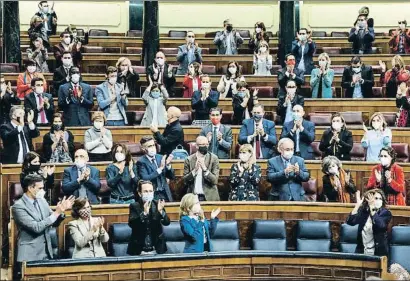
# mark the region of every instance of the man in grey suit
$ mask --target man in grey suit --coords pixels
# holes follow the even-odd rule
[[[177,62],[178,60],[179,64],[177,71],[177,75],[183,75],[187,74],[189,65],[194,62],[202,63],[202,56],[201,54],[202,50],[195,41],[195,35],[192,31],[188,31],[187,33],[186,40],[186,44],[182,45],[178,47]]]
[[[230,152],[232,145],[232,131],[231,127],[221,124],[222,114],[222,109],[218,108],[212,108],[210,111],[210,119],[212,124],[205,126],[201,131],[199,135],[202,136],[207,137],[209,144],[208,151],[218,156],[219,159],[230,159]]]
[[[42,260],[54,258],[52,249],[50,231],[52,227],[56,227],[65,219],[64,212],[68,209],[70,209],[74,201],[74,197],[65,198],[59,203],[54,211],[51,210],[47,202],[44,198],[44,186],[43,177],[31,174],[25,177],[23,186],[24,192],[23,196],[15,202],[11,209],[13,217],[18,229],[17,254],[17,262]]]
[[[230,20],[229,21],[228,19],[224,21],[224,30],[220,32],[217,32],[214,39],[214,43],[217,47],[217,54],[220,55],[237,55],[239,47],[243,42],[244,41],[238,31],[234,30],[233,31],[233,26]]]
[[[288,138],[282,138],[278,144],[278,149],[281,155],[272,158],[268,161],[267,178],[270,183],[272,183],[272,188],[269,195],[269,201],[305,201],[304,196],[305,192],[301,182],[307,182],[310,176],[309,171],[306,169],[303,158],[294,155],[294,144],[292,140]]]

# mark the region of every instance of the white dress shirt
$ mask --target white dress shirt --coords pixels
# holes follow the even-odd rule
[[[22,164],[24,160],[23,155],[23,146],[20,136],[18,136],[19,146],[19,151],[17,161],[17,163]],[[17,128],[19,133],[23,131],[23,135],[24,133],[24,126],[14,124],[12,121],[11,123],[14,128]],[[32,122],[33,123],[29,123],[29,126],[30,130],[34,130],[35,128],[35,124]],[[25,141],[25,145],[27,149],[27,152],[31,151],[30,150],[29,146],[28,146],[26,138],[24,136]]]

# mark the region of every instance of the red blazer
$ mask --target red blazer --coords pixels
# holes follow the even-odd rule
[[[37,77],[43,79],[44,86],[44,93],[48,92],[47,91],[47,83],[42,73],[36,72],[33,73],[33,77],[31,77],[29,73],[26,70],[24,73],[20,73],[17,79],[17,96],[20,98],[24,98],[25,96],[33,91],[31,87],[31,79]]]
[[[394,31],[393,35],[389,41],[389,46],[391,50],[391,53],[395,53],[398,51],[399,37],[397,33],[395,32]],[[404,49],[406,54],[409,54],[410,52],[410,30],[406,29],[404,43]]]
[[[389,204],[401,205],[404,206],[406,205],[404,196],[405,192],[405,188],[404,173],[402,168],[398,165],[394,163],[391,168],[391,174],[392,180],[390,184],[391,188],[395,191],[400,193],[396,194],[386,194]],[[372,168],[371,176],[368,181],[367,188],[368,189],[380,188],[380,183],[377,182],[375,172],[376,170],[380,172],[382,171],[382,167],[380,163]]]
[[[185,75],[183,83],[183,98],[192,98],[193,94],[193,80],[188,74],[186,75]],[[195,79],[197,80],[198,85],[198,89],[202,88],[201,87],[201,80],[199,76],[198,75]]]

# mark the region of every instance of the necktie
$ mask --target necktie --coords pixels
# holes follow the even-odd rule
[[[25,156],[28,153],[27,148],[27,146],[25,138],[23,129],[19,134],[19,137],[22,145],[23,151],[23,160]]]
[[[300,152],[299,142],[300,140],[300,133],[299,128],[296,132],[296,141],[295,141],[296,143],[295,148],[296,152]]]
[[[43,124],[47,123],[46,122],[46,118],[44,109],[44,105],[43,103],[43,107],[39,113],[40,115],[40,122]],[[43,98],[41,94],[38,94],[39,104],[42,104],[43,102]]]
[[[215,127],[213,128],[212,141],[212,153],[216,155],[217,153],[217,127]]]
[[[256,135],[256,141],[255,145],[256,153],[255,152],[256,156],[256,159],[261,159],[261,155],[262,156],[260,152],[261,152],[260,138],[259,134],[257,137]]]
[[[75,98],[78,98],[78,88],[77,87],[79,86],[75,85],[74,84],[74,88],[73,93]]]

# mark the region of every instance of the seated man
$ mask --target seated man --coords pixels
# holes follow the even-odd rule
[[[160,86],[162,83],[165,87],[170,97],[175,97],[175,91],[174,86],[176,81],[172,65],[170,65],[166,62],[166,58],[164,52],[158,51],[156,55],[154,63],[148,67],[146,75],[150,78],[152,82],[157,82]]]
[[[173,158],[172,154],[167,157],[157,154],[157,150],[155,142],[153,137],[149,136],[145,136],[139,141],[146,155],[140,158],[137,163],[137,167],[138,175],[141,180],[147,181],[151,181],[154,187],[154,196],[155,200],[163,199],[167,202],[172,202],[173,198],[168,184],[167,179],[171,180],[175,180],[175,173],[171,165],[171,162]]]
[[[236,55],[238,54],[238,50],[240,46],[243,42],[244,41],[238,31],[234,30],[233,31],[233,26],[230,20],[229,21],[228,19],[224,21],[224,30],[220,32],[217,32],[214,39],[214,43],[217,47],[217,54],[220,55]]]
[[[0,125],[10,122],[10,115],[9,117],[10,111],[12,106],[21,104],[21,101],[13,91],[11,87],[11,83],[9,81],[6,85],[4,74],[0,74]]]
[[[11,121],[7,123],[0,126],[0,133],[3,144],[3,150],[1,160],[2,164],[10,164],[23,163],[25,155],[30,151],[35,151],[32,143],[32,138],[40,137],[40,132],[33,122],[34,116],[34,112],[32,111],[29,112],[27,118],[27,124],[25,124],[24,119],[25,113],[23,107],[11,107],[10,114]]]
[[[297,40],[292,41],[292,53],[296,59],[296,68],[300,70],[302,74],[310,75],[312,70],[314,67],[313,60],[313,56],[316,50],[315,42],[313,42],[311,38],[312,34],[305,28],[301,28],[297,35]]]
[[[303,158],[294,155],[294,145],[292,140],[288,138],[282,138],[278,144],[278,151],[282,154],[280,155],[268,160],[267,177],[268,181],[273,185],[268,200],[273,201],[305,201],[304,195],[305,193],[301,182],[307,182],[310,176],[309,172],[305,167]]]
[[[131,255],[150,254],[161,254],[166,252],[166,247],[164,239],[162,239],[162,226],[166,226],[170,224],[170,220],[164,208],[165,202],[164,200],[154,200],[154,189],[153,184],[149,181],[139,181],[138,186],[138,201],[129,205],[129,219],[128,224],[131,228],[132,232],[128,246],[127,254]]]
[[[265,113],[262,104],[258,104],[253,107],[252,114],[252,118],[244,120],[241,128],[239,134],[238,140],[239,144],[249,144],[253,145],[254,149],[254,154],[256,157],[256,159],[268,159],[274,156],[275,152],[275,146],[277,141],[276,136],[275,124],[273,121],[267,120],[263,118]]]
[[[77,42],[71,42],[72,38],[70,37],[72,37],[68,31],[64,31],[60,34],[60,38],[61,42],[53,47],[54,56],[57,64],[57,67],[60,67],[64,61],[62,60],[63,54],[67,52],[71,53],[73,62],[73,66],[77,67],[81,67],[80,65],[82,60],[82,56],[81,49],[82,44],[81,41]]]
[[[70,82],[60,87],[58,94],[58,101],[59,109],[63,111],[63,122],[64,126],[90,126],[91,124],[89,110],[91,110],[94,104],[93,97],[90,85],[79,81],[81,77],[79,69],[74,66],[70,71]]]
[[[345,68],[343,73],[342,80],[342,86],[345,90],[345,98],[369,98],[373,97],[372,87],[374,86],[374,79],[373,70],[371,66],[365,66],[362,62],[360,57],[356,56],[351,59],[351,65]]]
[[[359,15],[355,23],[355,25],[350,31],[348,41],[352,43],[352,54],[372,54],[372,43],[375,39],[374,28],[368,26],[367,20],[365,15]]]
[[[304,106],[304,97],[298,94],[298,90],[295,81],[291,80],[288,80],[285,88],[285,92],[279,94],[278,99],[277,113],[281,118],[282,122],[285,123],[289,122],[293,120],[292,115],[292,110],[295,105],[299,105]]]
[[[285,88],[289,80],[294,80],[298,88],[305,84],[305,80],[304,77],[303,72],[296,68],[295,67],[296,62],[295,57],[293,54],[288,54],[285,58],[285,62],[286,66],[282,70],[278,71],[278,82],[280,87],[279,94],[287,92]]]
[[[64,172],[62,185],[62,189],[65,195],[73,195],[76,197],[83,197],[88,198],[91,204],[99,204],[99,200],[97,196],[99,191],[101,187],[100,178],[98,169],[94,167],[87,164],[89,158],[86,150],[82,149],[78,149],[75,153],[75,165],[64,169]]]
[[[53,227],[58,227],[65,217],[64,212],[71,208],[75,197],[65,198],[56,206],[55,211],[51,210],[47,202],[44,198],[44,184],[42,175],[29,174],[24,179],[23,189],[24,193],[22,197],[15,202],[11,209],[11,211],[19,233],[17,243],[17,262],[20,263],[24,261],[35,261],[49,259],[53,259],[52,241],[50,235],[50,229]]]
[[[212,108],[209,115],[212,124],[203,127],[199,135],[202,136],[207,137],[209,144],[208,151],[216,155],[220,159],[229,159],[233,140],[232,139],[232,130],[229,126],[221,124],[222,114],[222,108]]]
[[[198,150],[195,154],[190,155],[185,161],[184,166],[184,173],[183,175],[184,185],[188,187],[186,192],[197,194],[200,201],[219,201],[220,199],[217,186],[219,175],[219,161],[217,156],[209,152],[208,151],[209,144],[207,138],[203,136],[197,136],[196,143]]]
[[[179,145],[184,146],[184,134],[183,129],[180,123],[179,119],[181,115],[181,111],[178,107],[170,106],[167,111],[167,116],[168,124],[165,128],[163,133],[161,134],[157,126],[151,126],[151,130],[156,141],[157,141],[161,148],[160,154],[165,155],[170,155],[175,148]]]
[[[300,105],[295,105],[293,108],[293,121],[288,122],[284,124],[282,129],[281,138],[288,138],[293,140],[295,144],[295,151],[294,155],[301,157],[305,160],[309,160],[313,159],[313,149],[311,145],[315,138],[315,124],[303,118],[305,114],[303,107]]]
[[[55,69],[53,76],[53,87],[54,93],[52,95],[57,96],[59,92],[59,88],[63,85],[70,82],[71,80],[71,68],[74,68],[73,64],[72,55],[70,52],[67,51],[63,53],[61,57],[62,65],[61,65]]]
[[[35,78],[31,80],[32,91],[33,90],[30,94],[26,95],[24,99],[24,107],[26,112],[30,112],[32,110],[34,113],[34,123],[39,126],[46,126],[52,123],[53,120],[54,108],[53,98],[51,94],[45,93],[44,88],[44,83],[42,79],[38,78]]]

